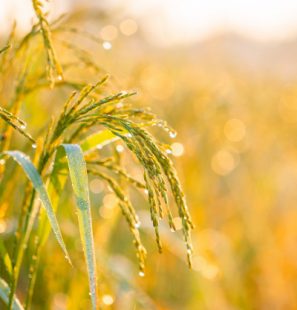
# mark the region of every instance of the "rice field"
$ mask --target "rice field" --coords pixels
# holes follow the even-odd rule
[[[287,60],[279,61],[278,54],[274,58],[269,46],[263,46],[263,56],[251,52],[258,47],[251,44],[247,58],[240,58],[241,52],[225,44],[228,38],[215,38],[199,45],[170,48],[153,48],[144,40],[141,31],[132,20],[121,21],[100,11],[92,13],[81,11],[49,21],[40,1],[32,1],[36,16],[31,31],[21,36],[15,28],[1,40],[0,69],[0,146],[1,150],[0,169],[0,309],[194,309],[295,309],[297,305],[296,283],[297,231],[296,223],[297,145],[294,138],[297,127],[296,82],[297,78],[295,65],[286,48],[280,49]],[[94,24],[101,29],[100,35],[93,31]]]

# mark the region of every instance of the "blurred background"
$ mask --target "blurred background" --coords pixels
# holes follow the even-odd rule
[[[105,71],[111,74],[114,87],[118,89],[137,89],[136,102],[149,107],[178,131],[175,139],[163,137],[172,146],[172,157],[177,167],[196,227],[193,233],[194,253],[193,271],[187,268],[183,243],[165,225],[161,235],[165,246],[164,254],[159,255],[152,239],[152,230],[143,207],[143,198],[135,193],[131,194],[141,218],[143,233],[148,251],[146,277],[139,277],[130,235],[122,218],[113,215],[117,213],[113,195],[105,191],[99,180],[90,179],[95,218],[96,247],[98,248],[102,297],[107,309],[208,309],[212,310],[239,309],[297,309],[297,60],[297,1],[260,1],[140,0],[136,1],[57,0],[48,2],[51,20],[65,12],[73,12],[68,22],[97,37],[99,44],[87,40],[87,36],[77,39],[81,47]],[[87,290],[83,266],[73,270],[67,266],[52,237],[46,249],[51,255],[44,253],[40,270],[34,309],[86,309],[83,299],[79,299]],[[20,36],[31,27],[33,14],[29,0],[0,0],[0,35],[3,40],[8,36],[13,20],[17,20],[17,31]],[[41,126],[48,113],[56,113],[52,102],[40,108],[40,103],[27,104],[23,111],[25,120],[33,115],[32,109],[40,109],[35,125]],[[73,221],[63,217],[62,229],[70,244],[78,234]],[[10,234],[10,222],[0,218],[0,234]],[[81,253],[74,254],[75,259],[80,260]],[[126,158],[131,171],[134,165]],[[179,227],[179,218],[174,220]]]

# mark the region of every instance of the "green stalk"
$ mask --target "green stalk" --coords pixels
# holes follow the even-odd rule
[[[37,271],[39,263],[41,251],[42,247],[40,245],[41,241],[39,236],[38,233],[35,237],[35,246],[36,244],[35,250],[33,254],[30,268],[29,281],[28,290],[25,303],[25,310],[30,309],[31,307],[35,284],[37,276]]]
[[[35,199],[35,190],[33,189],[31,196],[30,202],[26,216],[23,230],[20,236],[20,239],[17,248],[16,254],[16,258],[13,259],[13,271],[11,281],[11,286],[9,298],[8,309],[12,310],[13,300],[17,285],[20,271],[20,267],[22,263],[25,250],[26,250],[28,242],[34,221],[34,216],[33,207]]]

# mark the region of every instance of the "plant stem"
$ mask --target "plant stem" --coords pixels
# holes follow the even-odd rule
[[[20,267],[23,259],[24,253],[27,247],[29,237],[31,232],[35,217],[37,213],[34,209],[35,194],[35,190],[32,191],[32,192],[30,201],[24,224],[24,227],[20,236],[19,242],[17,248],[16,254],[16,258],[13,261],[13,270],[11,282],[11,286],[9,299],[8,308],[10,310],[12,310],[13,300],[14,295],[16,290],[18,280],[20,271]]]
[[[41,241],[39,236],[38,233],[35,237],[35,241],[34,246],[35,244],[35,249],[31,262],[29,278],[29,284],[25,305],[25,310],[26,310],[30,309],[32,301],[33,294],[34,292],[34,288],[37,276],[37,271],[39,263],[41,250]]]

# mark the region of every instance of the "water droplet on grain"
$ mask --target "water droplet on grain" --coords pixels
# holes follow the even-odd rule
[[[140,222],[136,222],[135,224],[135,228],[138,228],[136,229],[140,228],[141,224]]]
[[[150,194],[149,193],[148,189],[144,189],[144,194],[146,195]]]
[[[26,124],[23,124],[19,127],[23,130],[25,130],[27,126]]]
[[[169,134],[170,138],[175,138],[177,134],[175,133],[177,132],[170,131]]]
[[[36,144],[34,144],[36,143],[32,144],[32,148],[35,149],[36,149]]]
[[[124,96],[128,94],[128,92],[124,90],[119,93],[121,95],[119,96]]]
[[[4,165],[5,164],[5,160],[3,159],[0,160],[0,165]]]
[[[116,151],[120,153],[122,153],[124,151],[124,147],[121,145],[117,145],[116,147]]]
[[[139,274],[140,277],[144,277],[145,275],[146,274],[142,271],[140,271]]]
[[[58,75],[57,78],[58,81],[62,81],[63,80],[63,76],[62,75]]]
[[[167,149],[166,152],[168,154],[172,154],[172,150],[171,149]]]

